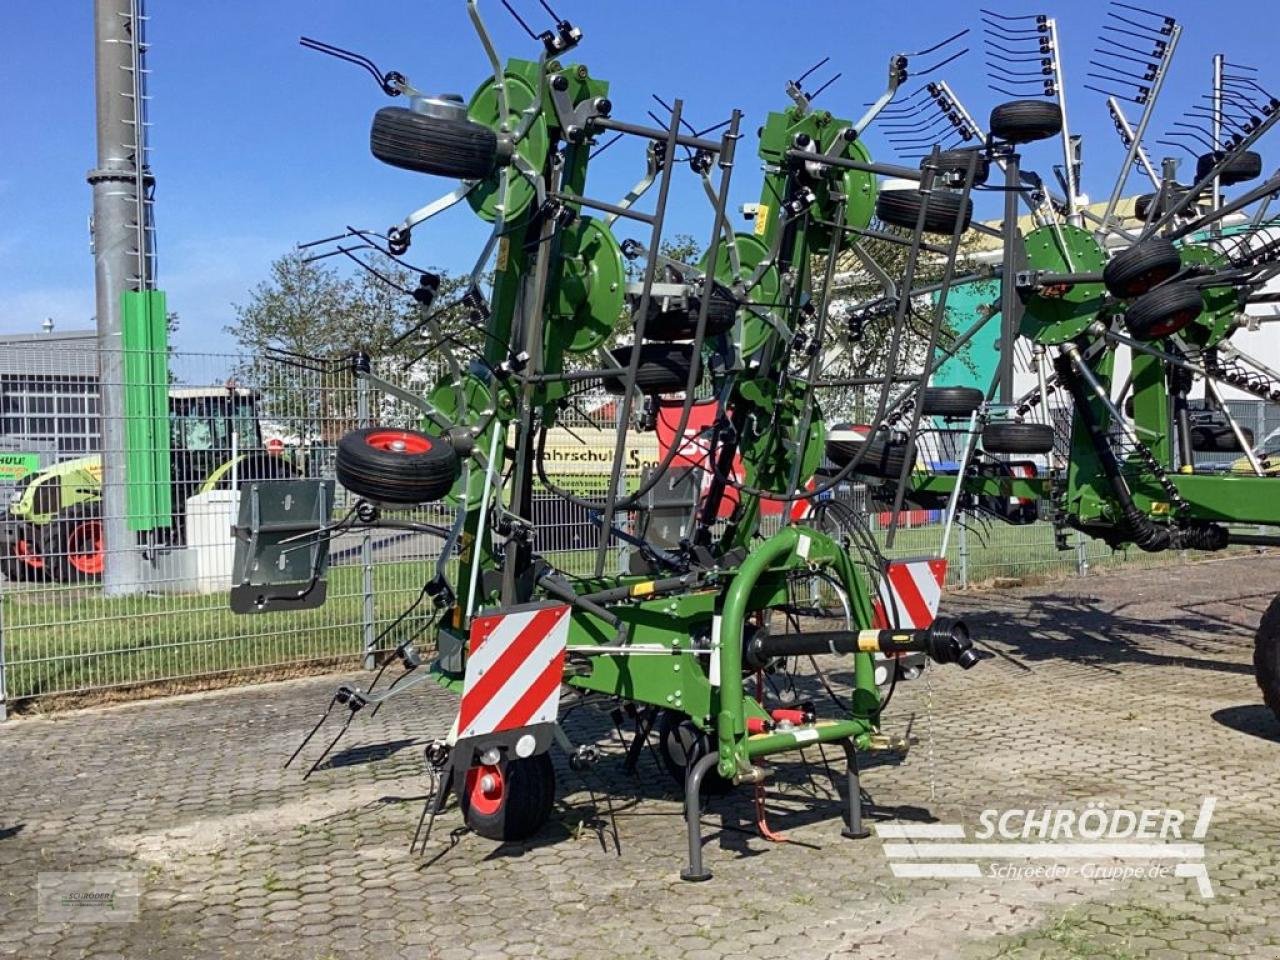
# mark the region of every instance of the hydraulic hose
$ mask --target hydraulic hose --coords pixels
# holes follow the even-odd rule
[[[1201,524],[1182,528],[1156,524],[1137,507],[1105,431],[1100,424],[1071,358],[1064,353],[1055,358],[1054,362],[1060,381],[1066,385],[1072,397],[1078,415],[1088,431],[1100,464],[1120,508],[1120,527],[1129,539],[1144,552],[1159,552],[1170,549],[1220,550],[1228,544],[1228,531],[1218,524]]]

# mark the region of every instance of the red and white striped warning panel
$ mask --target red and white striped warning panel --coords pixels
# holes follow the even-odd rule
[[[873,626],[880,629],[920,629],[929,627],[936,616],[946,575],[947,560],[939,558],[906,559],[887,562],[879,587],[879,595],[873,606]]]
[[[560,688],[570,624],[570,605],[554,605],[508,613],[479,616],[473,620],[457,727],[459,739],[557,720]]]

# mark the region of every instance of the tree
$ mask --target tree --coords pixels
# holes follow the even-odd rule
[[[933,320],[934,294],[917,295],[908,302],[906,319],[893,369],[889,370],[890,350],[898,298],[889,296],[877,273],[852,252],[842,253],[837,263],[836,282],[828,322],[843,348],[824,366],[824,379],[911,375],[923,369]],[[829,418],[864,420],[874,412],[882,388],[878,385],[867,387],[851,387],[826,391],[825,409]],[[901,292],[909,254],[909,246],[881,238],[862,239],[862,250]],[[940,282],[945,275],[945,259],[922,251],[911,285],[915,289]],[[944,315],[935,346],[934,363],[938,362],[957,334]],[[962,243],[954,268],[956,278],[974,270]],[[815,283],[825,274],[825,261],[817,261],[814,266]],[[890,401],[905,386],[899,383],[889,388]]]
[[[397,264],[378,268],[378,275],[366,271],[344,274],[328,264],[307,261],[300,253],[290,252],[272,262],[268,279],[254,287],[245,303],[234,305],[236,321],[225,328],[238,342],[246,355],[235,373],[260,391],[269,415],[286,422],[283,429],[301,441],[320,438],[330,441],[355,425],[358,417],[358,395],[345,360],[358,353],[368,354],[379,371],[396,380],[406,379],[406,369],[425,364],[432,367],[441,350],[467,350],[466,338],[475,339],[482,335],[464,324],[466,311],[454,305],[463,282],[442,273],[434,302],[426,311],[437,318],[417,337],[410,332],[424,319],[423,307],[412,295],[420,276]],[[422,337],[430,339],[435,331],[435,343],[424,343]]]

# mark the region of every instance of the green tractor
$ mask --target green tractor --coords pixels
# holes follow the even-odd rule
[[[104,560],[101,508],[103,467],[100,453],[62,462],[20,478],[0,523],[0,572],[11,581],[55,580],[74,584],[97,580],[102,575]],[[171,475],[173,514],[169,528],[161,532],[170,545],[184,542],[186,499],[196,494],[229,487],[234,479],[288,478],[298,473],[276,450],[264,444],[258,417],[258,396],[251,390],[239,387],[176,387],[169,390]]]

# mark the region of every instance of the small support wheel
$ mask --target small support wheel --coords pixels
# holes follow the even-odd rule
[[[1176,333],[1200,316],[1204,308],[1203,296],[1197,288],[1184,283],[1173,282],[1149,291],[1133,302],[1125,313],[1125,324],[1134,339],[1145,341],[1156,340]]]
[[[339,439],[335,466],[336,478],[349,491],[374,503],[412,505],[436,501],[447,495],[460,474],[459,456],[446,440],[413,430],[381,427],[354,430]]]
[[[1062,112],[1057,103],[1035,99],[1023,99],[1000,104],[993,109],[990,116],[989,131],[993,137],[1012,143],[1026,143],[1051,138],[1061,132],[1063,123]]]
[[[549,753],[543,753],[531,757],[505,759],[496,764],[478,764],[468,769],[464,777],[455,784],[465,823],[476,833],[488,839],[504,842],[522,841],[536,833],[548,820],[553,809],[555,790],[555,772]]]

